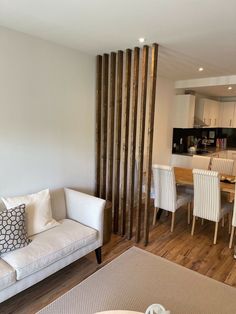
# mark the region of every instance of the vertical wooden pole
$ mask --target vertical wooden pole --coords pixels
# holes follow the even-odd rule
[[[98,54],[97,58],[96,73],[96,174],[95,191],[95,195],[98,197],[100,194],[100,170],[101,150],[101,99],[102,73],[102,56]]]
[[[138,182],[137,193],[138,199],[137,206],[136,225],[135,242],[139,242],[140,238],[141,228],[141,223],[142,201],[142,193],[143,171],[143,166],[144,144],[145,128],[146,106],[147,87],[148,65],[148,50],[149,52],[148,46],[145,45],[143,48],[142,63],[142,81],[141,94],[140,115],[139,128],[138,151],[137,161],[138,165]]]
[[[116,62],[116,53],[112,52],[110,58],[110,81],[109,88],[110,92],[109,97],[108,118],[108,167],[107,172],[108,170],[107,177],[107,200],[112,200],[112,195],[113,173],[113,162],[114,148],[113,150],[114,144],[114,118],[115,98],[115,94]]]
[[[106,197],[106,183],[107,161],[107,124],[108,102],[108,75],[109,59],[109,55],[104,53],[103,58],[103,70],[102,91],[102,123],[101,144],[101,182],[100,197],[105,199]]]
[[[152,172],[152,161],[153,143],[154,125],[155,111],[156,89],[157,72],[158,52],[158,47],[157,43],[152,45],[151,58],[150,80],[149,101],[148,115],[147,128],[148,132],[147,137],[147,146],[146,171],[146,189],[145,187],[146,195],[145,201],[144,224],[144,244],[147,245],[149,238],[149,226],[150,204],[150,194],[151,190]]]
[[[130,104],[130,98],[131,76],[131,64],[132,52],[129,48],[126,51],[125,69],[124,102],[122,110],[123,114],[122,121],[122,139],[121,162],[121,180],[120,184],[121,188],[120,195],[119,207],[121,217],[120,232],[122,236],[126,233],[126,211],[127,189],[127,179],[128,157],[128,150],[129,130],[129,126]]]
[[[128,226],[127,235],[128,239],[132,239],[133,229],[133,217],[134,199],[135,177],[135,165],[136,143],[137,119],[138,92],[139,74],[139,62],[140,50],[138,47],[134,48],[133,68],[133,72],[132,95],[131,109],[130,124],[130,142],[131,148],[130,146],[129,165],[129,169],[128,192],[127,209],[128,215]]]
[[[123,51],[118,51],[117,77],[116,87],[117,91],[116,103],[115,124],[115,129],[114,144],[115,144],[114,151],[114,167],[113,182],[112,199],[113,221],[113,229],[114,233],[118,233],[119,223],[119,202],[120,180],[120,159],[121,137],[121,130],[122,108],[122,95],[123,73]]]

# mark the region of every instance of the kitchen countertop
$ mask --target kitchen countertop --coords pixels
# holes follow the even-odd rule
[[[227,151],[236,151],[236,147],[219,148],[213,147],[207,147],[207,152],[204,152],[200,154],[193,154],[186,152],[180,153],[176,152],[171,154],[175,155],[179,155],[192,157],[194,155],[205,156],[213,154],[218,152]]]

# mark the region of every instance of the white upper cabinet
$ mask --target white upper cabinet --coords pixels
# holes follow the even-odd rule
[[[198,103],[196,106],[196,110],[195,113],[196,117],[197,117],[205,123],[206,123],[208,127],[219,127],[220,107],[220,103],[217,101],[205,98],[202,98]]]
[[[220,118],[221,116],[220,123],[220,127],[226,128],[229,127],[229,128],[236,127],[235,107],[235,103],[233,102],[221,102],[220,107]]]
[[[210,128],[216,128],[220,127],[225,128],[236,128],[236,102],[220,102],[213,100],[205,98],[201,98],[195,105],[195,95],[176,95],[173,113],[173,128],[194,128],[194,116],[201,120]]]
[[[220,116],[220,102],[212,100],[210,100],[209,103],[210,108],[209,111],[209,117],[210,121],[209,125],[212,127],[219,127],[220,121],[219,122]]]
[[[175,97],[175,101],[173,113],[173,127],[176,128],[193,128],[194,122],[195,102],[195,96],[191,95],[176,95]]]

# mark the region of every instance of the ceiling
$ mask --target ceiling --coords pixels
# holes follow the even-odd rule
[[[235,20],[236,4],[235,0],[133,0],[19,0],[0,0],[0,25],[70,47],[93,55],[137,46],[139,37],[144,37],[148,43],[156,42],[160,44],[159,69],[160,75],[177,80],[225,75],[236,74],[236,25]],[[203,72],[196,70],[201,66],[205,68]]]
[[[193,88],[193,90],[200,94],[208,96],[219,97],[235,97],[236,95],[236,85],[230,85],[232,88],[232,90],[228,90],[228,85],[221,85],[219,86],[213,86],[201,87],[197,87]]]

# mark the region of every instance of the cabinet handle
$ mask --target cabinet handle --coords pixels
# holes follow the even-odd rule
[[[210,117],[209,121],[209,125],[211,125],[211,121],[212,119]]]
[[[232,119],[230,119],[230,127],[232,124]]]
[[[214,124],[216,127],[216,117],[215,120],[215,124]]]

